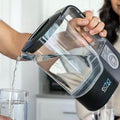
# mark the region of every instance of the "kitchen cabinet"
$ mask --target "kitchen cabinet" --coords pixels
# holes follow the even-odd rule
[[[37,98],[36,101],[37,105],[36,103],[36,112],[37,110],[36,116],[37,116],[36,120],[79,120],[76,113],[75,100],[71,98],[72,99],[64,98],[45,98],[39,97],[41,98]]]

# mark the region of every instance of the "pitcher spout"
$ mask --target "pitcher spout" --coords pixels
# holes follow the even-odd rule
[[[22,60],[26,61],[30,61],[34,60],[35,56],[35,55],[30,53],[24,52],[22,52],[20,56],[17,58],[20,62]]]

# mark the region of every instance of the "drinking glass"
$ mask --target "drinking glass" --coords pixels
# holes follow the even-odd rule
[[[27,106],[28,96],[28,92],[24,91],[24,90],[8,89],[0,89],[0,115],[6,116],[9,117],[14,120],[27,120]]]
[[[92,112],[86,115],[82,120],[99,120],[99,109],[98,111]]]
[[[107,106],[105,106],[102,110],[101,108],[100,116],[100,120],[114,120],[114,111],[113,107]]]

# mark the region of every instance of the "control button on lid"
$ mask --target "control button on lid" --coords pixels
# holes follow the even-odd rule
[[[108,54],[108,63],[113,69],[117,69],[119,66],[119,62],[117,56],[111,52]]]

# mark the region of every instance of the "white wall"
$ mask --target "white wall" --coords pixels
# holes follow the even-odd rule
[[[43,19],[49,18],[47,17],[51,15],[55,12],[55,11],[68,5],[75,5],[77,7],[83,12],[86,10],[91,10],[95,13],[93,14],[98,14],[98,11],[99,9],[102,5],[104,0],[43,0]]]
[[[10,87],[11,82],[12,78],[13,71],[13,67],[15,63],[15,61],[8,58],[9,57],[3,56],[1,53],[0,55],[0,88],[6,88]],[[10,3],[11,5],[11,0],[0,0],[0,18],[4,20],[7,24],[11,25],[11,8]]]

